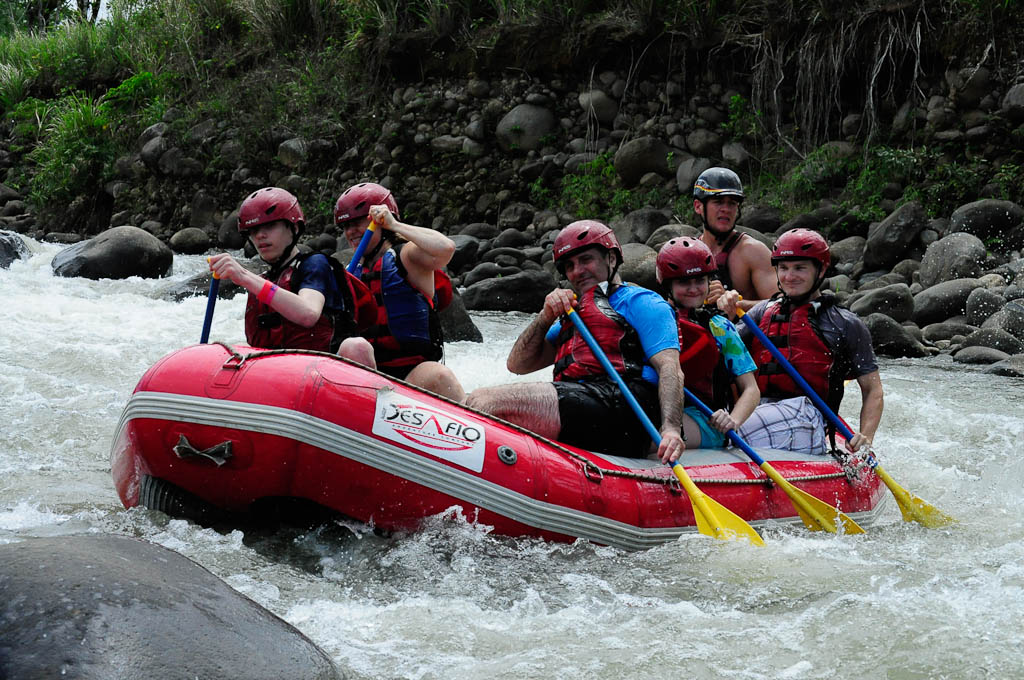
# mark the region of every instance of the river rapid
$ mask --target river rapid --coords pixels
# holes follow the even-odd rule
[[[498,537],[452,513],[411,534],[381,538],[362,526],[337,524],[310,529],[216,531],[143,509],[124,510],[114,490],[109,471],[109,448],[121,410],[143,372],[163,355],[198,340],[207,301],[201,297],[174,304],[160,299],[167,286],[204,270],[203,258],[177,256],[170,280],[95,281],[54,277],[49,263],[60,246],[29,241],[31,256],[0,272],[3,319],[0,337],[0,544],[36,537],[105,532],[141,537],[186,555],[303,631],[327,652],[348,677],[437,679],[530,678],[1020,678],[1024,664],[1021,623],[1024,618],[1024,465],[1020,440],[1024,432],[1024,380],[986,375],[945,358],[881,361],[887,405],[875,446],[883,465],[900,484],[961,521],[938,531],[903,522],[891,498],[880,524],[861,537],[814,534],[798,528],[768,530],[764,549],[713,540],[696,533],[645,552],[631,553],[581,542],[570,545]],[[486,342],[449,344],[447,360],[469,389],[516,379],[504,370],[504,358],[528,315],[494,313],[474,315]],[[212,340],[242,341],[243,296],[216,304]],[[860,397],[854,384],[842,406],[842,415],[855,422]]]

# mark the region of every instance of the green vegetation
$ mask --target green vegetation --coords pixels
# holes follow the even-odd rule
[[[733,0],[275,0],[113,0],[106,18],[96,22],[97,0],[10,0],[0,14],[0,117],[14,133],[13,149],[23,154],[17,175],[7,177],[39,206],[57,206],[74,196],[94,194],[98,183],[112,178],[115,159],[132,149],[140,133],[174,107],[173,132],[184,135],[194,124],[212,119],[236,128],[246,153],[273,158],[280,129],[296,135],[362,138],[380,128],[360,119],[361,108],[389,97],[393,50],[410,32],[424,39],[432,55],[491,49],[502,29],[528,24],[540,38],[556,33],[567,58],[575,55],[589,24],[653,38],[677,56],[687,43],[714,46],[685,64],[689,89],[720,64],[752,75],[753,91],[732,98],[723,132],[760,150],[754,166],[764,175],[757,187],[769,199],[792,210],[831,190],[869,217],[877,215],[881,189],[891,180],[909,187],[903,198],[916,197],[938,213],[948,202],[984,191],[1021,201],[1021,170],[1015,164],[990,169],[981,160],[936,163],[938,151],[869,145],[867,152],[846,158],[807,157],[795,172],[783,174],[795,151],[815,147],[835,133],[838,102],[834,87],[846,77],[870,84],[864,112],[870,135],[877,129],[878,108],[912,98],[913,76],[926,55],[914,36],[923,31],[936,62],[963,53],[963,44],[993,45],[989,63],[1013,63],[1022,21],[1021,0],[919,0],[893,5],[868,1],[833,5],[815,0],[737,2]],[[654,190],[627,190],[617,184],[607,155],[556,186],[534,186],[535,195],[570,211],[622,212],[644,204],[665,205],[671,200]],[[208,173],[224,167],[213,148],[200,150]],[[777,94],[780,81],[791,89],[784,98]],[[791,113],[794,125],[779,125]]]

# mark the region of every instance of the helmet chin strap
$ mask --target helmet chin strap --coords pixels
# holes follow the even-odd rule
[[[718,246],[723,246],[734,233],[740,217],[741,211],[741,207],[737,209],[737,216],[730,229],[723,234],[721,234],[711,229],[707,220],[707,200],[702,201],[703,210],[701,215],[704,231],[712,234]]]

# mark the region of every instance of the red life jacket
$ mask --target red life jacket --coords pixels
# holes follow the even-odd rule
[[[637,332],[611,305],[609,297],[600,286],[595,286],[582,296],[577,312],[617,372],[625,378],[641,377],[646,359]],[[554,381],[570,380],[577,381],[589,378],[607,376],[604,368],[570,320],[563,318],[557,341],[557,350],[554,365]],[[609,291],[614,292],[614,288],[609,285]]]
[[[758,326],[806,381],[833,410],[837,410],[843,396],[843,381],[848,372],[839,367],[846,362],[837,362],[835,354],[818,328],[817,317],[821,310],[835,303],[828,295],[816,301],[792,307],[780,301],[769,303]],[[803,396],[804,392],[775,360],[767,348],[755,337],[751,353],[758,366],[757,382],[763,397],[784,398]]]
[[[734,231],[724,245],[721,251],[715,255],[715,261],[718,269],[716,276],[726,289],[734,289],[733,284],[728,266],[728,258],[731,252],[745,236],[742,232]]]
[[[680,345],[680,363],[684,376],[684,385],[713,410],[730,407],[733,402],[731,390],[732,378],[725,364],[719,347],[710,329],[710,321],[714,314],[704,309],[690,310],[676,309],[677,326]]]
[[[453,299],[450,279],[442,272],[435,272],[435,284],[440,280],[443,284],[435,289],[435,296],[429,296],[408,282],[407,273],[400,256],[401,245],[397,245],[374,262],[371,271],[363,271],[362,278],[368,285],[377,303],[377,323],[363,334],[373,347],[375,359],[379,368],[407,369],[427,361],[440,361],[443,356],[443,339],[440,321],[437,314],[439,298],[443,298],[446,305]]]
[[[332,351],[331,346],[334,333],[334,321],[324,312],[312,327],[307,328],[290,321],[274,310],[270,306],[259,301],[255,294],[249,293],[245,314],[245,332],[248,343],[254,347],[273,349],[307,349],[321,351]],[[305,256],[300,254],[291,259],[279,272],[275,278],[270,278],[275,270],[268,271],[268,280],[285,290],[293,292],[291,285],[294,272]]]

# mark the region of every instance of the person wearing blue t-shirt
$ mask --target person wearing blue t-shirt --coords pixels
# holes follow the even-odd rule
[[[619,389],[571,322],[559,318],[574,308],[650,419],[658,426],[661,440],[656,453],[662,462],[674,462],[685,449],[680,430],[682,395],[678,337],[671,307],[653,291],[623,283],[616,273],[622,262],[622,251],[610,227],[593,220],[581,220],[566,226],[554,242],[554,262],[572,289],[554,289],[545,299],[543,309],[517,339],[506,362],[510,372],[523,375],[553,365],[554,382],[515,384],[477,389],[469,395],[467,404],[528,428],[538,434],[592,451],[641,458],[651,452],[651,438]]]

